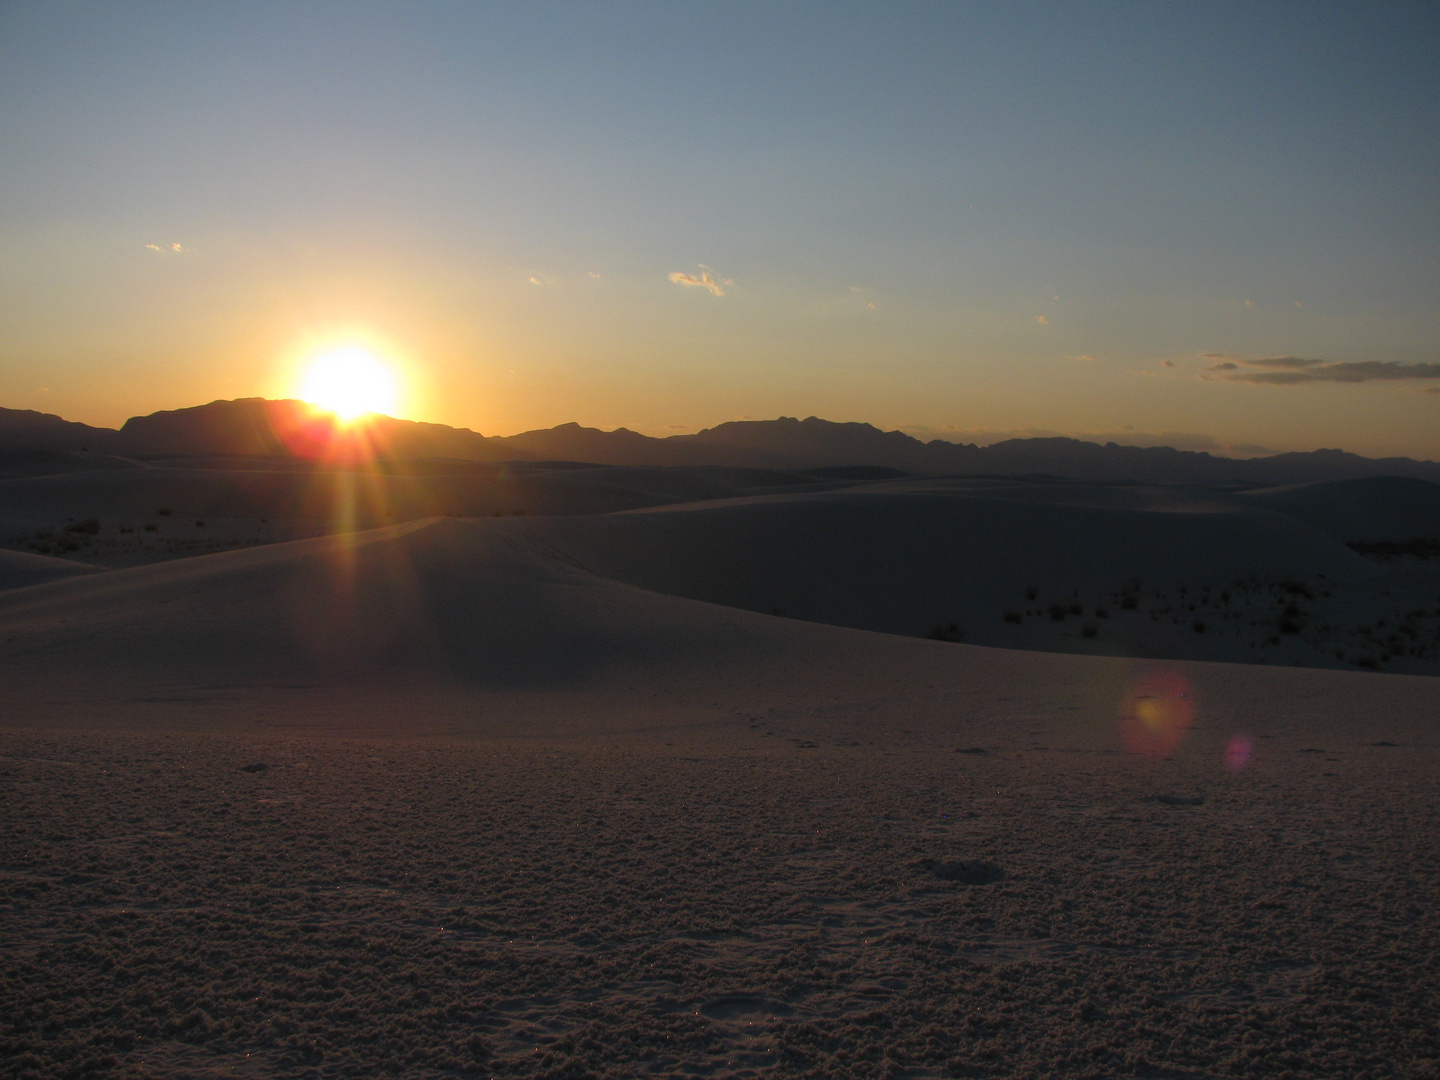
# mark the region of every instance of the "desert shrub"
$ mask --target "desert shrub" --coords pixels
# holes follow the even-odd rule
[[[201,519],[197,519],[195,523],[196,528],[201,528],[205,527],[205,522]]]
[[[1135,595],[1127,593],[1121,597],[1120,606],[1123,610],[1135,610],[1138,605],[1138,599]]]
[[[148,523],[143,526],[145,532],[157,532],[157,526],[153,523]]]
[[[1384,560],[1403,555],[1409,555],[1421,559],[1426,559],[1440,557],[1440,538],[1415,537],[1405,542],[1389,541],[1366,542],[1352,541],[1346,545],[1363,556]]]
[[[1196,619],[1192,624],[1192,629],[1197,633],[1205,633],[1207,629],[1206,623],[1202,620]]]
[[[1079,603],[1073,602],[1068,605],[1068,613],[1072,615],[1079,616],[1083,614],[1083,608]]]
[[[172,512],[169,507],[162,506],[157,508],[156,512],[158,516],[170,516]]]
[[[956,642],[963,641],[964,632],[957,623],[952,621],[948,623],[937,623],[929,630],[927,637],[933,640]]]
[[[1050,604],[1048,612],[1052,621],[1063,622],[1069,611],[1068,606],[1060,603]]]
[[[1108,619],[1109,615],[1108,609],[1102,605],[1097,605],[1094,612],[1096,617],[1102,619]]]
[[[1021,614],[1017,611],[1006,609],[1003,614],[1003,618],[1006,623],[1021,624],[1023,620]]]
[[[66,532],[93,535],[98,534],[101,527],[101,523],[97,518],[91,517],[71,524],[66,527]]]
[[[1277,583],[1281,591],[1290,595],[1301,596],[1307,599],[1314,599],[1314,594],[1310,587],[1304,582],[1294,578],[1286,578]]]
[[[1098,635],[1098,626],[1093,623],[1087,623],[1082,626],[1081,635],[1085,638],[1096,638]]]
[[[1038,587],[1031,585],[1026,588],[1025,593],[1027,600],[1033,601],[1037,599],[1038,595]]]

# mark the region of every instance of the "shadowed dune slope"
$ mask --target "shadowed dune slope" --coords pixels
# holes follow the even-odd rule
[[[1031,584],[1049,599],[1116,589],[1136,579],[1147,585],[1225,583],[1242,576],[1324,575],[1335,581],[1367,581],[1380,571],[1318,529],[1273,512],[1221,507],[1207,511],[1150,510],[1111,506],[1082,506],[900,490],[899,494],[880,491],[768,497],[585,518],[536,520],[515,527],[600,575],[663,592],[741,608],[896,634],[922,634],[931,621],[975,611],[994,619],[1002,606],[1020,601]]]
[[[1440,485],[1416,479],[1389,476],[1334,481],[1258,490],[1238,496],[1241,500],[1285,514],[1310,524],[1341,541],[1393,541],[1421,537],[1440,537]]]
[[[20,525],[48,526],[71,517],[138,522],[153,518],[161,506],[181,517],[298,519],[363,528],[440,515],[479,516],[526,514],[594,514],[691,500],[725,498],[746,490],[751,477],[738,470],[691,471],[637,468],[508,466],[439,462],[429,471],[361,471],[155,467],[0,479],[0,519]]]
[[[99,568],[69,560],[24,552],[0,550],[0,590],[14,589],[87,575],[96,572]]]

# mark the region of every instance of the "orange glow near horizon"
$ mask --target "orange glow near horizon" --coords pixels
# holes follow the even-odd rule
[[[346,346],[320,354],[308,366],[302,379],[298,396],[304,400],[333,413],[345,424],[363,415],[375,413],[393,414],[398,400],[398,384],[394,372],[365,350],[357,346]]]

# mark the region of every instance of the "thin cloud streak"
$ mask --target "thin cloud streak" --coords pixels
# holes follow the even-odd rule
[[[1440,379],[1440,362],[1331,361],[1293,356],[1277,356],[1249,360],[1218,353],[1206,353],[1201,356],[1218,361],[1202,372],[1202,378],[1212,378],[1262,385],[1296,385],[1312,383],[1330,383],[1353,384],[1375,381],[1395,381]]]

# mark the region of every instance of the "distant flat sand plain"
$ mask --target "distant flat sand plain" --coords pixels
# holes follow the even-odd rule
[[[97,544],[43,581],[0,590],[0,1068],[13,1076],[438,1076],[611,1077],[1440,1076],[1440,846],[1440,678],[1353,669],[1208,662],[1175,657],[1216,635],[1150,616],[1211,588],[1205,619],[1222,620],[1218,592],[1246,573],[1261,583],[1238,624],[1298,599],[1313,640],[1324,602],[1352,604],[1364,621],[1395,590],[1419,635],[1436,603],[1430,566],[1366,562],[1312,521],[1268,507],[1126,506],[1014,495],[958,510],[952,492],[769,495],[589,517],[437,518],[296,540],[76,574],[75,560],[106,566]],[[1029,651],[911,637],[953,611],[971,633],[1038,634]],[[1081,595],[1082,616],[1032,616],[1068,588]],[[996,616],[1033,582],[1040,596],[1017,625]],[[1428,670],[1419,636],[1387,665]],[[1100,635],[1080,633],[1098,601],[1116,607]],[[1143,644],[1150,625],[1154,656],[1099,655]],[[59,533],[84,502],[50,511]],[[1288,576],[1314,595],[1271,588]]]

